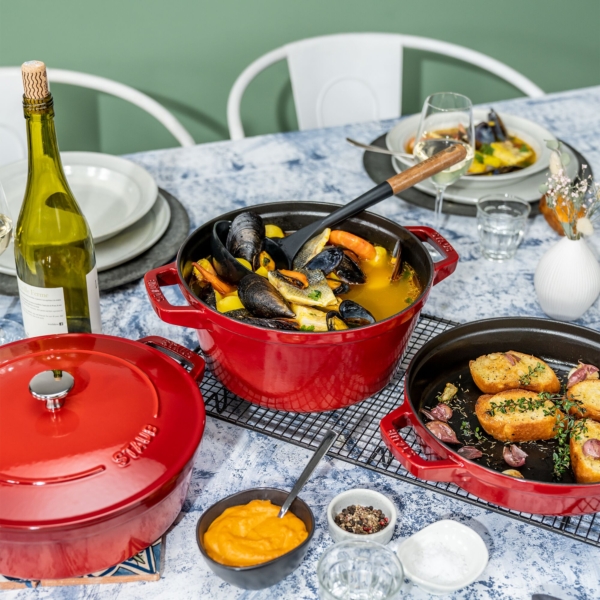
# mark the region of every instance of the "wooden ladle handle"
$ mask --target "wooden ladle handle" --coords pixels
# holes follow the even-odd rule
[[[453,145],[437,153],[430,158],[386,180],[395,194],[407,189],[439,172],[452,166],[466,159],[467,155],[467,149],[461,144],[453,144]]]

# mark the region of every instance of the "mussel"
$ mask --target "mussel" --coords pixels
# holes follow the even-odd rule
[[[340,280],[338,280],[327,278],[327,282],[329,286],[332,290],[334,295],[338,296],[345,294],[349,292],[350,288],[349,284]]]
[[[483,121],[475,126],[475,132],[476,148],[479,149],[483,145],[488,145],[496,141],[495,134],[493,129],[487,121]]]
[[[357,303],[351,300],[345,300],[341,302],[338,310],[344,322],[350,327],[359,327],[369,325],[375,323],[376,321],[372,314],[366,309]]]
[[[193,285],[191,285],[191,290],[195,293],[197,297],[210,307],[216,310],[216,297],[213,288],[209,285],[201,288],[197,288]]]
[[[294,319],[276,318],[262,318],[250,317],[242,320],[246,323],[253,325],[270,329],[289,331],[296,331],[300,328]]]
[[[255,274],[247,274],[240,282],[238,288],[238,295],[243,305],[254,317],[271,318],[279,317],[286,318],[294,318],[295,314],[281,295],[265,278]]]
[[[364,284],[367,278],[357,263],[349,257],[347,253],[344,253],[344,255],[338,266],[333,271],[338,278],[342,281],[349,284]]]
[[[235,217],[230,226],[226,242],[226,246],[230,253],[235,257],[247,260],[254,270],[259,267],[258,257],[262,249],[263,241],[265,237],[265,227],[262,218],[254,212],[249,211],[240,214]]]
[[[344,321],[341,316],[339,312],[335,311],[329,311],[326,315],[327,331],[336,331],[348,329],[348,325]]]
[[[237,309],[224,313],[229,317],[246,323],[265,328],[283,330],[298,330],[299,326],[294,319],[275,317],[277,318],[262,318],[254,317],[247,309]]]
[[[495,138],[495,141],[504,141],[507,139],[508,135],[507,131],[501,119],[498,115],[493,108],[491,108],[488,115],[488,121],[493,130]]]
[[[305,268],[309,270],[318,270],[322,271],[324,275],[327,275],[334,271],[340,264],[345,256],[343,250],[338,247],[329,247],[326,248],[306,263]]]
[[[393,257],[395,261],[390,279],[393,282],[398,280],[401,275],[403,269],[402,252],[402,246],[400,240],[398,239],[395,246],[393,253]]]

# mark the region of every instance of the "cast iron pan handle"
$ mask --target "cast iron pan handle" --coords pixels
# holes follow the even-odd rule
[[[195,381],[201,381],[205,370],[205,362],[202,357],[181,345],[160,336],[148,336],[138,340],[139,342],[155,348],[168,356],[181,363],[184,369],[187,365],[189,374]]]
[[[462,465],[449,459],[433,461],[424,459],[415,452],[407,443],[398,432],[398,429],[408,426],[414,426],[413,412],[406,399],[403,404],[387,415],[380,422],[380,432],[384,442],[394,457],[412,474],[420,479],[432,481],[460,483],[464,478]]]
[[[149,299],[154,310],[162,321],[170,324],[187,327],[203,329],[208,328],[208,322],[204,317],[204,313],[199,307],[185,306],[174,306],[167,300],[162,291],[161,287],[176,285],[180,282],[176,263],[174,262],[152,270],[144,275],[144,280]]]
[[[459,259],[459,255],[449,242],[440,234],[432,228],[423,226],[408,226],[405,228],[422,241],[430,242],[444,257],[443,259],[434,263],[434,269],[435,273],[433,281],[434,286],[450,275],[455,271],[457,263]]]

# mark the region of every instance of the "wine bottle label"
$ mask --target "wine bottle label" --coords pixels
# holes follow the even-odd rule
[[[68,333],[67,320],[63,288],[41,288],[30,285],[17,278],[24,325],[26,335],[30,337],[53,334]]]
[[[92,333],[102,333],[101,318],[100,313],[99,290],[97,266],[95,266],[92,271],[89,272],[86,277],[87,290],[91,329]]]

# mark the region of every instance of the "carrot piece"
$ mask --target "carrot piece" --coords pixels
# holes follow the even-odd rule
[[[308,288],[309,284],[307,277],[302,273],[296,271],[281,269],[278,271],[283,275],[291,278],[301,282],[304,288]]]
[[[198,269],[204,279],[210,283],[216,291],[223,295],[229,294],[235,291],[236,287],[226,283],[219,278],[216,274],[209,272],[206,268],[202,267],[199,263],[193,263],[193,266]]]
[[[335,245],[344,247],[354,252],[358,256],[363,259],[371,260],[376,257],[376,251],[373,245],[360,237],[345,231],[339,230],[332,230],[329,238],[329,242]]]

